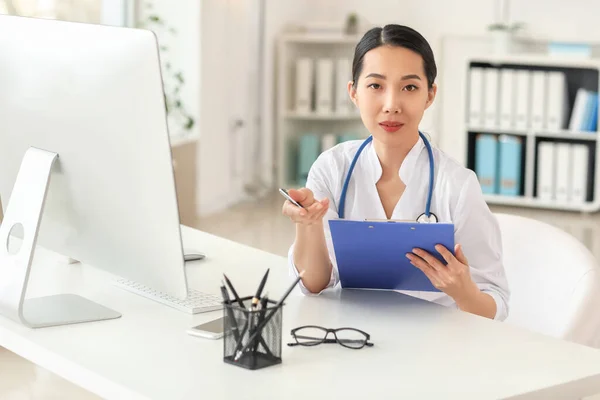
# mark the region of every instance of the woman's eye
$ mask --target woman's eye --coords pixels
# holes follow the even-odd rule
[[[371,83],[373,84],[368,85],[368,88],[378,89],[381,88],[381,85],[380,85],[376,83]]]
[[[413,91],[418,89],[417,86],[410,84],[405,87],[405,90],[409,91]]]

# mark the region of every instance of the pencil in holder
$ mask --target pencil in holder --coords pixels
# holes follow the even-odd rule
[[[242,298],[244,309],[236,302],[224,302],[224,338],[223,342],[224,362],[241,367],[253,370],[262,368],[281,363],[282,331],[282,305],[276,306],[275,302],[269,300],[264,308],[251,308],[252,296]]]

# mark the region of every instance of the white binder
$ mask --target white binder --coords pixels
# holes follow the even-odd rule
[[[555,150],[554,143],[550,142],[540,142],[538,146],[537,165],[537,197],[542,200],[546,200],[550,201],[553,200],[554,194],[554,182]]]
[[[556,166],[555,197],[556,202],[568,202],[570,198],[570,186],[569,182],[571,177],[571,151],[569,143],[556,143]]]
[[[585,202],[587,197],[588,170],[589,150],[587,146],[582,144],[571,144],[571,155],[572,165],[570,181],[571,181],[571,202],[580,204]]]
[[[320,114],[333,114],[333,60],[328,58],[321,58],[317,60],[316,91],[316,112]]]
[[[336,145],[337,143],[337,137],[335,134],[331,133],[327,133],[322,135],[321,140],[321,152],[323,152],[330,149]]]
[[[347,88],[348,82],[352,79],[351,72],[351,59],[347,58],[341,58],[336,61],[335,82],[335,112],[338,114],[346,115],[351,113],[354,107],[354,105],[351,100]]]
[[[547,73],[544,71],[532,71],[532,88],[530,108],[531,112],[531,128],[538,131],[545,130],[546,98],[547,98],[546,91],[546,79]]]
[[[483,85],[484,69],[479,67],[474,67],[470,69],[469,88],[469,105],[468,118],[467,122],[469,127],[474,128],[481,128],[483,125]]]
[[[314,63],[312,59],[308,58],[299,58],[296,62],[296,72],[295,111],[300,114],[307,114],[311,112],[313,108],[312,101],[312,94],[314,86]]]
[[[569,130],[574,131],[578,131],[582,130],[585,118],[587,104],[589,95],[588,91],[582,88],[579,88],[576,93],[576,95],[573,108],[571,113],[571,117],[569,123]]]
[[[522,131],[525,131],[529,129],[530,103],[530,96],[531,92],[530,87],[530,78],[531,72],[527,70],[516,70],[515,95],[516,98],[515,103],[515,129]]]
[[[514,119],[515,95],[514,89],[515,71],[511,69],[502,69],[500,75],[500,112],[499,124],[502,129],[510,129],[514,128]]]
[[[499,124],[498,112],[499,108],[498,106],[499,98],[499,73],[497,68],[486,68],[485,72],[484,97],[484,110],[485,108],[484,125],[487,128],[498,128]]]
[[[552,71],[548,73],[548,89],[547,102],[546,125],[546,130],[553,131],[561,130],[565,126],[566,114],[568,106],[567,86],[565,73],[560,71]]]

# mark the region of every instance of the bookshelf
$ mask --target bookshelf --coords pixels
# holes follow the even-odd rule
[[[466,153],[464,161],[467,167],[475,171],[482,182],[490,182],[483,177],[488,172],[481,172],[486,158],[492,150],[478,146],[478,139],[494,137],[498,140],[509,138],[517,139],[520,143],[519,160],[514,162],[519,174],[518,194],[500,194],[498,181],[494,192],[484,187],[484,196],[488,204],[492,204],[586,212],[594,212],[600,210],[600,171],[598,137],[598,124],[581,122],[582,129],[570,126],[574,114],[579,114],[582,108],[576,105],[579,88],[597,94],[600,87],[600,60],[561,59],[539,55],[522,55],[467,57],[465,61],[465,79],[462,132],[465,137]],[[564,77],[564,98],[555,95],[558,86],[548,78],[550,72]],[[503,99],[503,79],[510,83],[513,94]],[[472,86],[482,84],[484,92],[488,87],[496,88],[497,94],[480,93]],[[510,173],[502,170],[501,160],[496,159],[497,180]],[[555,123],[550,122],[551,118],[557,117],[558,106],[552,101],[562,98],[561,115]],[[598,111],[598,103],[588,103],[587,118]],[[522,71],[527,80],[517,80],[515,71]],[[548,194],[547,183],[551,176],[554,192]],[[585,188],[583,198],[571,192],[582,193],[581,187]],[[477,104],[482,104],[479,117],[477,113]],[[534,84],[534,73],[538,75],[538,82]],[[509,70],[511,75],[503,75],[503,70]],[[550,147],[552,152],[548,153],[548,148],[540,151],[541,147]],[[582,150],[587,154],[586,158],[580,157]],[[472,71],[483,72],[482,78]],[[548,154],[552,154],[550,161],[545,160]],[[497,76],[487,72],[497,70]],[[488,156],[488,167],[493,163]],[[538,87],[544,87],[543,92],[538,91]],[[528,85],[518,85],[526,81]],[[508,116],[503,113],[508,109]]]
[[[359,139],[368,137],[358,112],[347,98],[348,108],[341,111],[337,107],[338,98],[343,91],[347,82],[351,80],[351,63],[356,45],[362,35],[345,35],[337,33],[294,33],[284,33],[278,38],[277,49],[277,70],[276,131],[277,179],[279,187],[294,188],[303,185],[298,179],[299,171],[298,163],[301,136],[311,134],[321,138],[325,135],[333,135],[338,138],[353,136]],[[297,104],[297,61],[302,58],[309,58],[316,64],[317,59],[332,59],[334,64],[332,82],[332,108],[326,111],[318,111],[316,106],[317,98],[318,74],[316,65],[314,65],[313,76],[310,82],[311,104],[308,110],[298,111]],[[335,67],[336,60],[344,58],[350,60],[350,67],[347,71],[347,76],[338,79],[338,71]],[[325,149],[319,148],[319,154]],[[340,87],[342,80],[344,87]]]

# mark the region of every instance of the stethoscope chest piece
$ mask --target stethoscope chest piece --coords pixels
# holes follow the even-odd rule
[[[425,213],[423,213],[417,218],[417,222],[420,223],[436,223],[438,222],[438,218],[437,217],[434,213],[430,213],[428,217]]]

